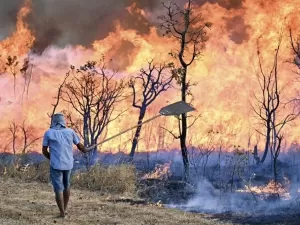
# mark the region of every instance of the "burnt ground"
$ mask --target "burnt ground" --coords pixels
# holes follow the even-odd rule
[[[245,209],[245,213],[241,210],[238,212],[229,211],[225,211],[220,213],[216,213],[211,211],[200,210],[194,209],[185,209],[186,211],[191,212],[205,216],[205,218],[211,218],[216,219],[234,224],[255,225],[267,225],[271,224],[286,225],[300,225],[300,209],[299,205],[292,202],[281,207],[275,208],[271,210],[266,207],[265,209],[262,207],[257,210],[252,209],[254,208]],[[183,211],[184,209],[182,206],[181,208]],[[272,203],[275,204],[277,203]]]
[[[253,213],[248,212],[242,213],[244,212],[228,212],[218,213],[200,210],[196,210],[186,209],[186,211],[194,214],[201,215],[205,218],[216,219],[228,223],[236,225],[269,225],[273,224],[280,225],[300,225],[300,207],[294,208],[290,207],[290,208],[279,209],[271,213],[267,213],[263,210],[260,212],[251,212]],[[181,211],[185,209],[181,207]],[[173,204],[172,208],[175,206]]]
[[[214,214],[208,217],[213,218],[220,219],[220,220],[229,222],[233,224],[257,225],[267,225],[271,224],[290,225],[299,225],[300,223],[300,211],[296,212],[298,213],[291,213],[293,212],[286,213],[278,212],[278,214],[267,215],[256,213],[258,214],[252,214],[234,213],[230,213]]]
[[[206,210],[194,208],[187,208],[183,205],[196,194],[193,188],[186,185],[186,183],[178,181],[165,181],[154,179],[148,179],[140,183],[142,189],[146,189],[143,192],[141,197],[146,198],[155,202],[161,200],[166,203],[170,203],[170,208],[175,208],[194,213],[196,215],[201,215],[206,218],[215,219],[232,224],[259,225],[275,224],[290,225],[300,225],[300,206],[299,201],[296,200],[287,202],[283,200],[274,199],[270,197],[266,200],[262,200],[257,204],[255,204],[250,193],[244,194],[240,193],[235,195],[235,197],[239,196],[240,201],[233,207],[228,204],[228,208],[234,208],[234,210],[227,210],[223,208],[221,213],[215,213],[214,210]],[[205,197],[199,200],[199,205],[203,204],[205,200],[210,200],[210,198],[205,198]],[[207,193],[203,193],[204,197]],[[176,198],[176,202],[172,201]]]

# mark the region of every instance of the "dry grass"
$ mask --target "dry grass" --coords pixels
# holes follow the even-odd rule
[[[92,168],[89,172],[75,174],[72,179],[72,183],[74,187],[85,188],[95,191],[99,191],[103,193],[117,194],[124,193],[131,193],[129,194],[135,193],[136,189],[136,179],[135,168],[130,165],[120,165],[118,166],[112,166],[106,167],[96,166]]]
[[[19,225],[24,225],[28,224],[35,225],[61,224],[68,225],[83,225],[87,224],[111,225],[212,225],[227,224],[215,219],[205,218],[203,215],[183,212],[177,210],[154,206],[146,205],[132,205],[129,203],[107,200],[106,196],[100,196],[98,192],[94,192],[76,189],[72,191],[70,202],[69,213],[67,218],[63,220],[56,218],[58,212],[51,186],[38,182],[25,182],[18,180],[9,178],[4,180],[0,176],[0,224]]]
[[[108,167],[96,166],[92,168],[89,172],[83,172],[77,173],[72,176],[72,186],[76,188],[82,189],[82,188],[103,193],[104,194],[134,194],[136,191],[136,179],[135,168],[130,165],[121,165],[117,166],[112,166]],[[45,162],[33,165],[27,168],[25,171],[21,171],[17,166],[0,166],[0,174],[8,178],[13,178],[28,182],[35,181],[45,183],[49,183],[49,162]]]
[[[45,183],[49,182],[49,162],[41,162],[43,163],[36,164],[29,167],[24,171],[23,171],[17,166],[10,165],[8,166],[3,166],[0,170],[2,175],[3,173],[4,177],[6,177],[19,179],[25,181],[37,181]]]

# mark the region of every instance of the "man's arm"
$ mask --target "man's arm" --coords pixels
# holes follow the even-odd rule
[[[79,143],[76,145],[79,150],[84,153],[87,153],[88,151],[84,146],[82,143]]]
[[[42,152],[45,157],[50,160],[50,154],[48,150],[48,146],[43,146],[42,148]]]

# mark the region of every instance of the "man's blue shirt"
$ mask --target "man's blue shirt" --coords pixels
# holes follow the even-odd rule
[[[68,128],[62,128],[62,127],[58,129],[56,128],[51,128],[46,131],[44,135],[43,142],[43,146],[49,146],[50,152],[50,166],[55,169],[60,170],[71,170],[73,167],[73,144],[75,144],[76,145],[80,143],[80,139],[78,136],[72,129]]]

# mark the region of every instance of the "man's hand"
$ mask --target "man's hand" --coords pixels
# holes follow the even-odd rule
[[[50,154],[48,150],[48,146],[43,146],[42,148],[42,152],[45,157],[50,160]]]
[[[78,146],[77,147],[81,152],[85,153],[89,152],[88,151],[84,146],[82,143],[80,143],[76,145]]]

